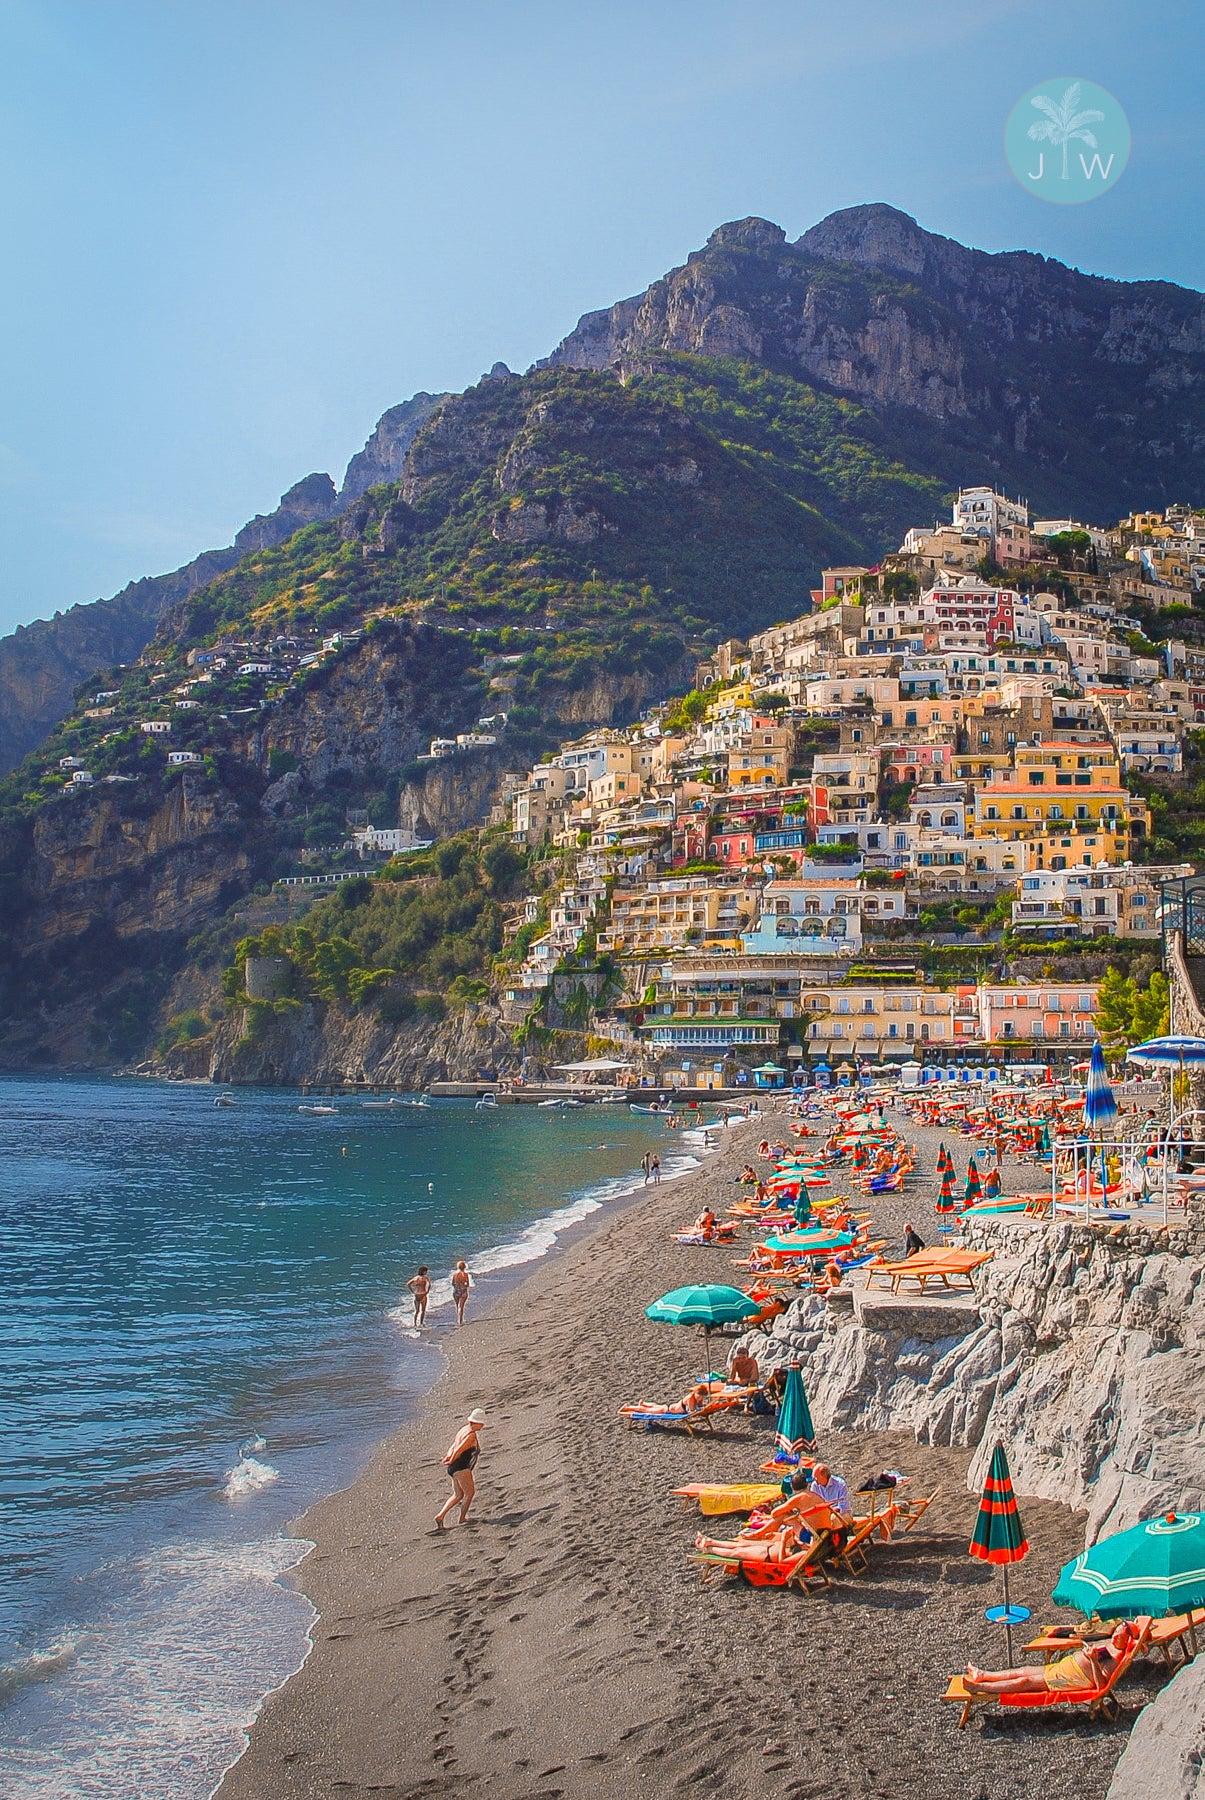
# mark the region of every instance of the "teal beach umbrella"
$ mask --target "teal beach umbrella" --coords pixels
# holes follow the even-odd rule
[[[813,1449],[815,1445],[815,1434],[799,1365],[791,1365],[787,1374],[775,1429],[775,1461],[789,1461],[798,1462],[803,1451]]]
[[[1108,1617],[1175,1614],[1205,1605],[1205,1514],[1191,1512],[1167,1514],[1101,1540],[1062,1569],[1053,1596],[1056,1603],[1075,1607],[1085,1613]]]
[[[705,1354],[710,1374],[710,1331],[718,1326],[729,1323],[739,1323],[759,1312],[762,1304],[740,1290],[724,1285],[696,1284],[673,1290],[646,1307],[646,1316],[655,1321],[679,1325],[702,1326],[705,1337]]]

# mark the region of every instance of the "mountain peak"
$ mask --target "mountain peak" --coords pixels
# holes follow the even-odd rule
[[[885,203],[871,203],[839,210],[831,214],[803,234],[792,247],[815,260],[877,270],[886,273],[920,276],[936,269],[949,277],[968,272],[975,253],[954,241],[923,229],[913,217]]]
[[[713,231],[707,241],[706,250],[733,247],[758,250],[775,248],[786,244],[786,233],[782,227],[756,215],[744,219],[723,224]]]

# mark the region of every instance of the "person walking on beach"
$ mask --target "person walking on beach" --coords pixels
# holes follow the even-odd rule
[[[413,1323],[416,1328],[420,1328],[425,1322],[431,1286],[428,1265],[421,1265],[415,1276],[406,1284],[413,1296],[414,1314]]]
[[[467,1301],[473,1282],[464,1260],[459,1260],[451,1276],[452,1292],[456,1310],[458,1326],[463,1326]]]
[[[644,1184],[647,1185],[651,1178],[651,1154],[646,1151],[642,1157],[640,1165],[644,1174]]]
[[[459,1523],[465,1523],[475,1494],[473,1470],[479,1457],[478,1431],[486,1422],[486,1414],[479,1409],[472,1411],[443,1459],[453,1485],[453,1493],[436,1516],[435,1522],[438,1529],[444,1530],[444,1521],[448,1514],[459,1507]]]
[[[651,1157],[650,1168],[654,1185],[659,1185],[661,1178],[661,1163],[659,1154],[654,1153]]]

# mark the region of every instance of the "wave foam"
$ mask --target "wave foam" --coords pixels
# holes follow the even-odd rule
[[[227,1501],[235,1501],[272,1486],[280,1479],[280,1471],[271,1465],[261,1462],[254,1455],[246,1454],[227,1472],[223,1493]]]

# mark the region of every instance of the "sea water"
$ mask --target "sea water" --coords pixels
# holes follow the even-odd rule
[[[260,1701],[304,1660],[313,1609],[282,1577],[309,1548],[287,1528],[310,1502],[352,1480],[374,1443],[409,1416],[438,1371],[449,1269],[463,1255],[479,1282],[468,1316],[513,1270],[547,1252],[564,1230],[639,1183],[639,1157],[655,1145],[669,1173],[691,1153],[655,1120],[619,1106],[476,1109],[470,1101],[381,1109],[340,1098],[333,1117],[301,1114],[296,1094],[240,1089],[231,1107],[215,1106],[212,1088],[108,1079],[0,1080],[0,1791],[11,1800],[201,1800],[239,1752]],[[437,1280],[429,1329],[415,1336],[404,1284],[423,1261]]]

